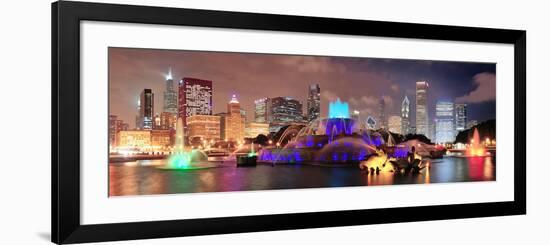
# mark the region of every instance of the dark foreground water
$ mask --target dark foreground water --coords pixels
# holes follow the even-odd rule
[[[452,182],[489,181],[495,180],[495,157],[475,157],[471,158],[445,157],[443,159],[431,160],[429,169],[424,169],[418,174],[399,174],[387,172],[373,175],[360,171],[357,165],[350,165],[334,167],[311,165],[306,164],[298,165],[279,165],[273,166],[260,164],[255,167],[235,167],[233,163],[214,168],[193,170],[164,170],[157,167],[164,165],[164,160],[144,160],[109,164],[109,196],[207,192],[283,189],[358,186],[406,184],[445,183]]]

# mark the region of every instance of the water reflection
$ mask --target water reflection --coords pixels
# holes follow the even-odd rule
[[[111,163],[109,167],[109,196],[156,194],[210,192],[305,188],[381,185],[435,183],[478,181],[491,181],[496,179],[495,157],[445,157],[437,160],[430,160],[429,166],[417,174],[407,174],[384,172],[377,174],[367,174],[359,170],[356,165],[332,167],[305,164],[299,165],[278,165],[274,167],[270,165],[261,165],[249,168],[238,168],[226,165],[216,168],[181,171],[164,170],[154,167],[163,165],[165,160],[139,161],[120,163]]]

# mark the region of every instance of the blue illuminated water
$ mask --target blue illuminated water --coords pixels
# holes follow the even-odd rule
[[[341,102],[339,98],[337,100],[333,102],[329,102],[329,118],[350,118],[349,109],[349,104],[345,102]]]

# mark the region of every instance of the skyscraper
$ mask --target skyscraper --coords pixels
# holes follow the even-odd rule
[[[161,129],[166,130],[170,130],[168,129],[174,130],[176,129],[177,115],[176,113],[164,112],[163,111],[160,115],[161,125]]]
[[[225,131],[224,139],[228,140],[239,141],[244,139],[245,135],[245,118],[242,116],[240,104],[235,95],[233,95],[231,99],[227,105],[227,114],[224,119],[225,121],[224,125]]]
[[[402,129],[401,130],[401,134],[405,135],[411,133],[410,128],[410,104],[409,100],[407,96],[406,95],[403,101],[402,100],[401,111],[401,125]]]
[[[454,116],[454,103],[446,100],[441,100],[436,103],[436,107],[435,130],[435,143],[443,143],[454,142],[455,137]]]
[[[270,116],[271,116],[270,120],[273,122],[302,122],[303,118],[302,103],[294,98],[288,97],[276,97],[270,99],[271,103],[270,108],[271,106]]]
[[[467,105],[463,103],[458,103],[456,104],[455,105],[455,121],[456,131],[459,132],[464,130],[467,129]]]
[[[205,140],[209,141],[211,140],[215,141],[221,139],[220,132],[220,116],[212,115],[194,115],[187,118],[188,132],[188,136],[191,142],[192,141],[197,139],[201,140]]]
[[[149,129],[149,130],[153,129],[154,109],[154,95],[151,89],[144,89],[141,94],[140,96],[139,109],[139,120],[142,129]]]
[[[428,124],[429,124],[428,113],[428,91],[429,85],[427,81],[417,81],[416,84],[416,134],[422,134],[428,137],[429,133],[429,129]]]
[[[402,134],[402,117],[394,115],[395,116],[390,116],[388,119],[388,130],[393,133],[400,134]]]
[[[294,98],[288,97],[276,97],[270,99],[270,109],[269,114],[270,130],[272,132],[278,131],[281,127],[293,123],[303,123],[304,119],[302,107],[302,103]]]
[[[245,120],[246,122],[247,115],[246,108],[245,110],[242,106],[240,109],[240,113],[241,115]]]
[[[186,127],[186,119],[188,116],[199,115],[212,115],[212,95],[213,91],[212,86],[212,81],[193,78],[184,78],[179,82],[178,89],[178,117],[183,119],[182,120],[184,127]]]
[[[141,129],[142,127],[141,116],[140,118],[141,107],[140,103],[141,103],[139,98],[138,97],[137,104],[137,113],[135,117],[135,129]]]
[[[312,121],[320,117],[320,89],[319,84],[314,84],[309,86],[307,101],[307,121]]]
[[[435,141],[436,131],[436,121],[437,120],[433,119],[428,123],[428,134],[425,136],[432,141]],[[454,131],[454,128],[453,129]]]
[[[220,139],[225,139],[226,125],[226,118],[228,115],[228,113],[226,112],[222,112],[214,114],[215,116],[219,116],[220,120],[220,131],[219,136],[220,134]]]
[[[269,106],[270,102],[270,98],[260,98],[262,99],[255,100],[254,121],[260,123],[269,123],[269,112],[270,108]]]
[[[163,111],[175,114],[177,114],[178,110],[178,106],[177,95],[176,91],[174,88],[173,79],[171,70],[170,68],[168,75],[166,75],[166,85],[164,93],[164,98]]]
[[[383,97],[381,97],[379,101],[379,112],[378,119],[379,125],[377,125],[381,128],[387,128],[387,123],[385,111],[385,101]]]

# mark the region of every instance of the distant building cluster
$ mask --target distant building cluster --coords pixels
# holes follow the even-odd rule
[[[413,127],[410,122],[411,105],[408,97],[406,95],[401,104],[400,116],[393,115],[388,118],[388,130],[394,133],[405,134],[422,134],[436,143],[447,143],[454,142],[456,136],[459,132],[470,128],[476,125],[478,121],[468,121],[467,112],[467,104],[463,103],[458,103],[448,100],[437,100],[435,108],[435,118],[432,120],[429,119],[429,109],[428,105],[429,85],[427,81],[417,81],[415,94],[416,100],[416,121]]]
[[[227,104],[227,110],[214,114],[212,101],[214,90],[212,81],[201,79],[184,77],[176,84],[174,84],[171,68],[166,76],[162,112],[156,114],[154,109],[155,95],[151,89],[146,88],[142,90],[139,97],[135,122],[135,127],[132,129],[115,115],[110,115],[109,130],[109,142],[111,147],[138,148],[144,150],[170,149],[174,142],[177,119],[182,118],[185,136],[189,142],[216,142],[221,140],[226,141],[242,142],[246,138],[254,138],[261,134],[266,135],[277,131],[282,127],[289,124],[305,124],[320,117],[320,88],[318,84],[309,85],[308,89],[305,112],[301,101],[290,97],[258,98],[254,103],[254,118],[253,122],[247,122],[246,112],[241,106],[236,95],[232,96]]]

